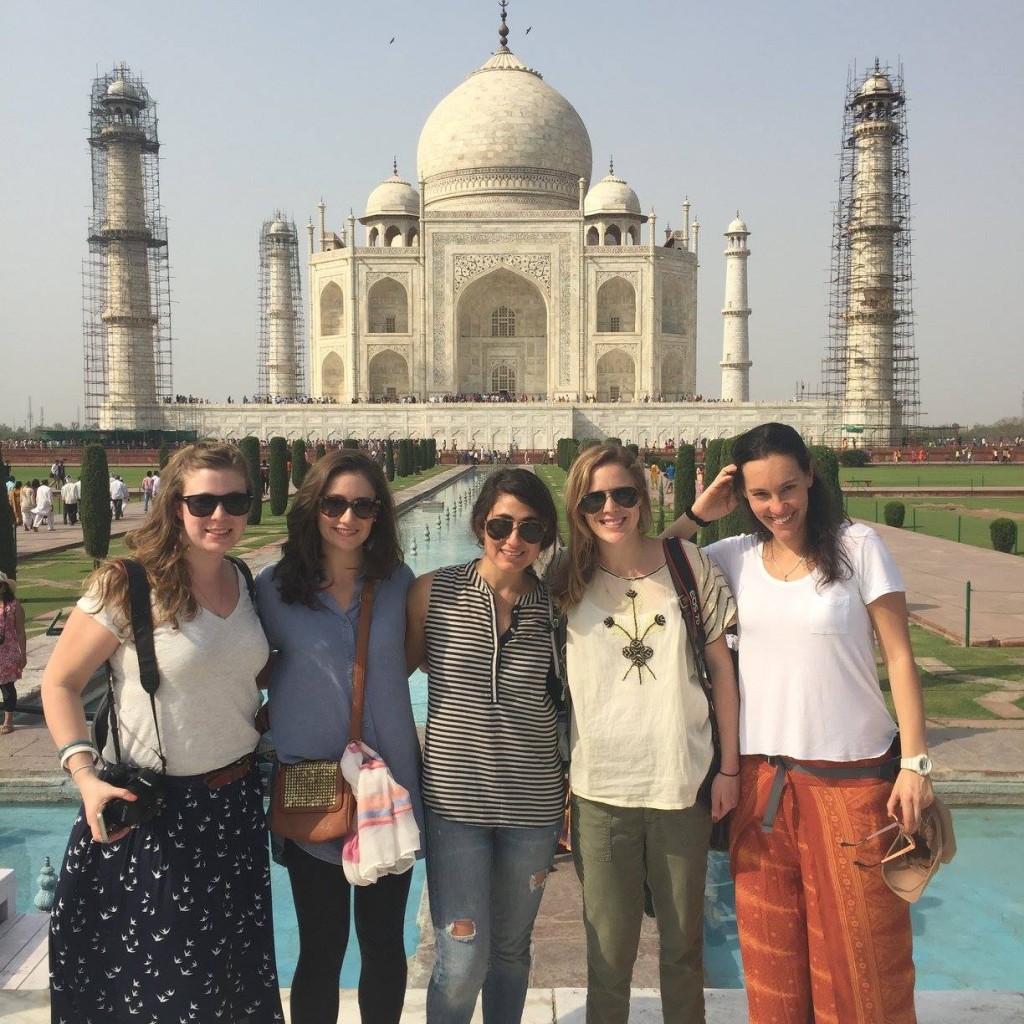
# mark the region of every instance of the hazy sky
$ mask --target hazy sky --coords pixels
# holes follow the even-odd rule
[[[825,338],[833,206],[848,68],[902,61],[907,90],[916,328],[923,423],[988,421],[1022,412],[1022,178],[1024,147],[1024,7],[1019,0],[909,0],[837,4],[827,0],[684,2],[680,0],[510,0],[510,48],[574,104],[592,135],[595,180],[606,173],[609,154],[662,229],[679,225],[684,196],[701,224],[697,387],[710,397],[719,394],[725,229],[738,209],[750,228],[751,392],[754,399],[790,398],[799,380],[815,387]],[[351,206],[361,216],[369,192],[389,174],[393,154],[404,177],[415,182],[418,133],[433,107],[497,47],[498,5],[494,0],[311,0],[301,4],[215,0],[112,5],[88,0],[4,0],[0,17],[0,108],[3,125],[0,420],[24,425],[30,395],[37,420],[72,422],[84,409],[82,386],[81,272],[91,201],[87,102],[92,79],[125,60],[158,102],[162,205],[169,222],[175,390],[222,400],[255,390],[257,247],[260,224],[279,206],[301,227],[324,197],[329,229],[340,231]]]

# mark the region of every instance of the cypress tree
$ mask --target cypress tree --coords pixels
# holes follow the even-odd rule
[[[359,445],[357,440],[352,438],[345,438],[342,443],[342,447],[346,449],[358,449]]]
[[[709,485],[716,478],[722,467],[732,462],[732,447],[736,437],[712,439],[708,444],[705,459],[705,486]],[[745,514],[738,506],[734,511],[723,517],[701,532],[701,541],[706,544],[715,540],[748,532],[749,528]]]
[[[161,472],[162,472],[170,458],[170,452],[166,441],[161,441],[158,452],[158,465]]]
[[[838,457],[834,449],[826,445],[809,445],[809,451],[813,463],[824,483],[832,490],[834,501],[842,509],[843,499],[840,482],[840,465]]]
[[[309,464],[306,455],[306,445],[304,439],[295,439],[292,444],[292,459],[291,480],[296,488],[300,487],[309,468]]]
[[[92,557],[95,566],[108,555],[111,535],[111,519],[109,469],[105,450],[101,444],[87,444],[83,451],[81,474],[81,494],[79,513],[82,524],[85,552]]]
[[[385,449],[384,470],[388,481],[393,482],[396,476],[394,442],[389,439],[385,443]]]
[[[326,454],[326,446],[322,441],[316,444],[315,452],[315,456],[317,460],[324,457]]]
[[[691,505],[696,497],[696,450],[693,445],[683,444],[677,450],[675,465],[674,494],[674,514],[677,519],[682,514],[683,510]]]
[[[260,459],[261,447],[259,439],[251,435],[242,439],[239,446],[242,455],[247,465],[249,481],[254,498],[247,520],[249,525],[260,525],[262,514],[262,499],[263,489],[260,468]]]
[[[620,437],[613,436],[605,438],[604,443],[611,445],[622,445],[622,441]]]
[[[16,521],[6,488],[6,484],[11,472],[11,467],[5,463],[0,454],[0,486],[5,487],[0,499],[0,568],[10,579],[15,579],[17,575],[17,540]]]
[[[289,479],[287,466],[288,454],[288,444],[286,438],[279,436],[271,437],[269,448],[269,454],[270,510],[272,515],[278,516],[283,515],[287,508]]]

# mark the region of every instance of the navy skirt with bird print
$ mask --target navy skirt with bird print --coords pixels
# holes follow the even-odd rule
[[[157,818],[110,845],[94,842],[81,810],[73,826],[55,894],[50,927],[51,1021],[55,1024],[108,1024],[127,1021],[142,1024],[281,1024],[283,1020],[274,949],[267,834],[259,775],[251,771],[246,777],[214,791],[203,783],[166,780],[166,805]]]

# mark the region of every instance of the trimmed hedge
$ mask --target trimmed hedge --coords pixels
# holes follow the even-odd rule
[[[309,465],[306,454],[306,445],[304,439],[297,439],[292,442],[292,454],[291,481],[296,488],[300,487],[309,468]]]
[[[1008,518],[1003,517],[993,520],[990,524],[990,535],[993,547],[997,551],[1008,553],[1014,553],[1016,549],[1017,535],[1017,525],[1015,521]]]
[[[160,471],[162,472],[166,466],[170,456],[169,448],[165,441],[159,446],[158,457],[158,463]]]
[[[683,444],[677,450],[675,464],[674,495],[674,512],[676,519],[682,514],[683,510],[692,504],[696,497],[696,450],[693,445]]]
[[[834,501],[842,508],[842,497],[839,469],[840,465],[835,451],[832,447],[823,445],[811,445],[808,450],[820,477],[832,489]]]
[[[885,524],[891,527],[902,528],[905,521],[905,504],[901,501],[897,500],[893,500],[886,503],[883,510],[883,516]]]
[[[327,451],[326,446],[323,442],[316,443],[315,452],[315,458],[318,460],[326,455]]]
[[[248,525],[257,525],[261,522],[263,489],[260,465],[261,445],[259,439],[251,435],[242,439],[239,444],[240,451],[247,465],[250,485],[254,495],[254,499],[247,520]]]
[[[105,450],[101,444],[87,444],[83,451],[81,474],[81,497],[79,505],[79,513],[82,524],[85,551],[97,564],[109,554],[112,514],[110,500],[109,469]]]
[[[16,521],[13,509],[9,500],[0,500],[0,570],[11,579],[16,579],[17,573],[17,540]],[[0,454],[0,484],[5,487],[10,475],[11,467],[5,463]],[[4,490],[3,499],[7,498],[9,493]]]
[[[869,464],[870,459],[868,453],[865,449],[855,448],[842,450],[838,456],[840,465],[846,467],[863,467]]]
[[[388,482],[393,482],[396,474],[395,465],[395,459],[394,442],[390,439],[385,442],[384,471]]]
[[[700,530],[700,540],[703,545],[716,540],[749,532],[749,526],[744,512],[738,506],[734,511],[714,522],[708,527]],[[724,466],[732,462],[732,447],[737,437],[711,439],[708,443],[705,454],[704,466],[705,472],[704,479],[706,487],[711,484]]]
[[[271,438],[269,446],[269,483],[270,509],[272,514],[279,516],[285,513],[287,507],[289,478],[287,465],[289,449],[287,440],[279,435]]]

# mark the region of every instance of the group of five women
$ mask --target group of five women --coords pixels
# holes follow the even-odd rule
[[[740,504],[751,514],[754,533],[699,549],[684,539],[705,646],[699,659],[669,564],[667,542],[653,538],[646,474],[628,450],[608,444],[587,449],[574,463],[564,487],[570,546],[557,554],[558,520],[551,494],[531,471],[505,468],[487,475],[471,513],[480,556],[415,579],[402,559],[393,500],[380,466],[357,450],[332,453],[315,462],[293,499],[281,560],[259,573],[252,603],[243,577],[225,556],[242,535],[254,488],[234,447],[200,443],[173,456],[151,515],[128,542],[150,581],[160,687],[152,698],[141,687],[124,574],[115,562],[96,572],[52,656],[43,682],[48,724],[84,803],[62,869],[51,928],[52,1020],[173,1019],[267,1022],[282,1020],[270,927],[269,870],[254,746],[255,676],[275,647],[269,686],[270,727],[281,762],[341,757],[348,735],[361,590],[374,581],[362,735],[411,795],[425,855],[436,958],[426,1000],[430,1024],[468,1024],[481,995],[485,1024],[518,1024],[529,984],[531,932],[562,828],[568,753],[573,856],[583,887],[590,1024],[625,1022],[647,889],[659,928],[661,990],[665,1022],[703,1020],[702,909],[710,824],[732,811],[731,859],[751,1021],[914,1021],[909,916],[875,871],[858,869],[837,843],[870,834],[891,815],[911,834],[932,795],[927,778],[907,768],[892,781],[890,749],[896,734],[875,675],[874,636],[886,660],[905,754],[926,754],[921,696],[909,643],[902,582],[874,531],[845,522],[795,430],[770,423],[738,439],[734,459],[666,533],[684,538]],[[352,908],[361,961],[358,1001],[363,1021],[398,1024],[407,981],[403,929],[410,874],[389,875],[352,892],[341,865],[341,844],[274,839],[274,852],[289,873],[301,940],[290,1005],[294,1024],[334,1023]],[[80,696],[91,675],[110,659],[123,760],[162,773],[165,806],[148,824],[107,830],[102,812],[110,800],[138,798],[104,770],[88,741]],[[428,674],[428,713],[421,757],[406,676],[419,666]],[[701,662],[707,666],[721,741],[716,767]],[[724,634],[739,617],[739,685]],[[568,706],[568,744],[559,745],[560,719]]]

